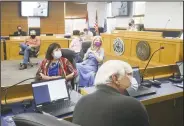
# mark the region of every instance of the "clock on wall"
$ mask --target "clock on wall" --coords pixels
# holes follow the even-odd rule
[[[119,16],[128,16],[128,2],[121,2],[121,7],[119,9]]]

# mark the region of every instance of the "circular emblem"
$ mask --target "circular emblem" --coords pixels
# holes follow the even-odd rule
[[[150,48],[149,44],[145,41],[142,41],[138,42],[138,43],[136,47],[136,52],[137,56],[140,60],[145,61],[149,58],[150,54]]]
[[[124,52],[124,43],[120,38],[116,38],[113,43],[113,48],[116,54],[118,55],[122,55]]]

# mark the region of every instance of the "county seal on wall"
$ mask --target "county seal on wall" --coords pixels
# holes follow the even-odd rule
[[[141,41],[137,43],[136,50],[136,54],[139,59],[143,61],[145,61],[149,58],[150,54],[150,48],[149,44],[145,41]]]
[[[125,49],[124,48],[124,43],[120,38],[116,38],[113,42],[113,46],[114,52],[118,55],[122,55],[123,54]]]

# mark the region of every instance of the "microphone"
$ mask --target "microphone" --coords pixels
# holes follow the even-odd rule
[[[145,72],[151,60],[155,53],[165,48],[163,46],[161,47],[155,51],[154,51],[149,60],[144,69],[142,73],[142,78],[141,82],[143,82],[144,78],[143,80]]]
[[[5,91],[5,97],[4,95],[5,105],[2,104],[1,107],[1,112],[2,114],[6,114],[10,112],[12,112],[12,108],[11,107],[6,105],[7,103],[6,99],[7,97],[8,89],[13,87],[19,84],[28,80],[35,79],[35,77],[33,78],[29,78],[19,82],[10,86],[3,89],[2,91]]]
[[[5,91],[5,104],[7,104],[6,100],[7,96],[7,93],[8,89],[13,87],[19,84],[28,80],[35,79],[36,79],[34,76],[33,78],[29,78],[21,81],[17,83],[3,89],[2,91]]]
[[[165,30],[167,26],[170,21],[170,19],[168,19],[164,28]]]

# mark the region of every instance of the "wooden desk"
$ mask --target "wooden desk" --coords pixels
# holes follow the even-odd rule
[[[156,50],[163,46],[166,48],[156,53],[155,54],[152,59],[149,65],[150,66],[158,66],[170,64],[174,64],[177,61],[183,60],[183,40],[179,39],[167,39],[162,37],[162,33],[160,32],[147,32],[139,31],[141,32],[125,31],[120,31],[117,33],[108,34],[106,33],[102,34],[103,42],[103,44],[102,45],[105,51],[105,55],[106,59],[104,60],[109,60],[116,59],[123,60],[128,62],[133,66],[145,67],[147,60],[145,61],[140,60],[137,56],[136,51],[136,46],[139,41],[145,41],[149,44],[151,52],[151,54]],[[125,50],[123,54],[121,55],[116,55],[115,51],[114,53],[113,43],[116,38],[120,38],[124,43]]]
[[[4,53],[5,55],[4,50],[4,42],[5,41],[1,40],[1,61],[5,60],[4,59]]]
[[[11,60],[22,59],[22,56],[19,55],[20,47],[19,48],[20,43],[23,43],[24,42],[26,37],[11,37],[9,41],[8,39],[6,42],[6,46],[7,60]],[[62,48],[68,48],[69,46],[69,39],[66,39],[59,36],[60,37],[56,36],[40,36],[41,41],[41,45],[39,55],[39,57],[45,57],[45,52],[46,54],[47,49],[50,44],[55,42],[60,44]]]

